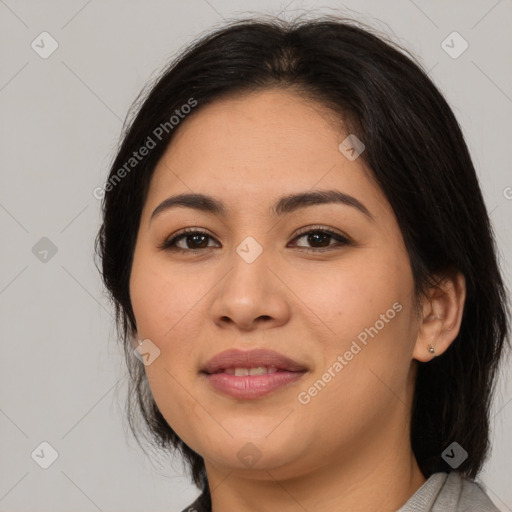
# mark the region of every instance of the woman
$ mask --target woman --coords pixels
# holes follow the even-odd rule
[[[177,449],[188,463],[193,480],[203,493],[187,510],[221,510],[497,511],[484,488],[475,481],[489,449],[489,405],[509,327],[505,290],[497,261],[492,229],[468,150],[452,110],[424,72],[398,47],[353,22],[325,16],[312,21],[245,20],[233,22],[198,40],[170,65],[140,101],[115,158],[105,189],[102,226],[97,239],[103,278],[115,305],[132,384],[129,420],[136,437],[135,414],[139,408],[155,442],[164,449]]]

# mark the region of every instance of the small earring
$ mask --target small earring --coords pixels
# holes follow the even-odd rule
[[[433,354],[434,354],[434,358],[436,356],[435,352],[435,348],[430,344],[428,347],[428,351]]]

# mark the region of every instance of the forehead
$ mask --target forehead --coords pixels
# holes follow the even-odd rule
[[[286,193],[294,193],[318,189],[335,189],[376,204],[375,208],[389,208],[379,188],[371,178],[372,174],[361,159],[349,160],[338,147],[348,135],[344,127],[343,120],[319,103],[306,100],[295,93],[278,88],[218,100],[198,110],[183,122],[156,168],[151,182],[147,203],[151,206],[173,193],[196,192],[224,198],[228,209],[233,205],[254,211],[263,207],[270,208],[273,199]]]
[[[207,154],[228,157],[235,157],[243,161],[249,156],[252,162],[259,160],[279,163],[292,159],[297,160],[305,156],[311,157],[316,156],[333,144],[337,147],[336,140],[343,132],[343,120],[321,105],[304,99],[290,90],[271,89],[230,97],[225,97],[197,110],[185,121],[176,134],[169,148],[176,158],[183,152],[188,152],[193,144],[195,150],[193,155],[187,155],[188,161],[195,156],[201,157]]]

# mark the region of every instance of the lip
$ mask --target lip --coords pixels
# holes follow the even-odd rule
[[[299,380],[308,371],[306,367],[290,358],[271,350],[259,349],[244,351],[233,349],[218,354],[208,361],[201,372],[205,376],[212,387],[219,392],[238,399],[256,399],[264,396],[276,390]],[[260,366],[274,367],[278,370],[274,373],[259,375],[237,376],[222,372],[228,368],[252,368]]]
[[[262,397],[280,388],[288,385],[300,379],[306,372],[278,371],[272,374],[241,376],[236,376],[223,373],[207,374],[205,375],[208,381],[213,388],[222,393],[238,399],[250,400]]]
[[[228,368],[253,368],[261,366],[272,367],[290,372],[302,372],[307,370],[307,368],[294,360],[275,351],[264,349],[256,349],[245,351],[235,349],[231,349],[222,352],[216,355],[207,362],[202,369],[203,373],[212,374]]]

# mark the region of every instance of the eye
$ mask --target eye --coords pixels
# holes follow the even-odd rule
[[[332,231],[321,226],[316,226],[312,228],[309,227],[299,231],[299,235],[293,240],[299,240],[305,238],[306,243],[320,246],[304,251],[310,253],[315,253],[327,251],[351,244],[350,240],[346,237],[338,233]],[[330,243],[334,239],[338,244],[331,245]],[[297,247],[305,247],[300,245]]]
[[[194,252],[208,247],[207,239],[212,237],[207,232],[191,228],[186,228],[176,235],[164,241],[159,247],[159,249],[171,251],[171,250],[179,252]],[[182,242],[184,242],[185,247],[176,245]]]
[[[185,253],[196,252],[213,247],[208,244],[208,239],[214,240],[212,236],[208,233],[194,228],[187,228],[166,240],[157,247],[162,250],[181,252]],[[304,228],[298,232],[300,234],[293,239],[298,240],[305,238],[307,243],[320,246],[304,251],[310,253],[317,253],[332,250],[342,246],[350,245],[351,241],[347,237],[320,226]],[[331,243],[334,239],[337,243],[333,245]],[[305,246],[297,245],[300,249]]]

